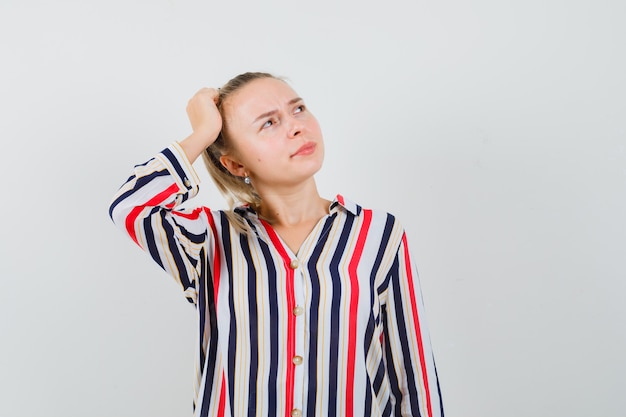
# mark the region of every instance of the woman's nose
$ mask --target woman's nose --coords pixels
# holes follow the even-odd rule
[[[288,133],[290,138],[294,138],[301,134],[303,130],[303,127],[300,121],[296,120],[292,120],[290,124],[288,130],[289,128]]]

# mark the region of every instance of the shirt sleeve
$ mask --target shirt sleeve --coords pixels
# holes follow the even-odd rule
[[[175,143],[143,164],[135,166],[132,174],[115,195],[110,205],[109,214],[115,225],[128,235],[137,245],[150,254],[154,261],[177,281],[182,288],[187,299],[194,304],[197,300],[198,277],[202,274],[201,267],[205,262],[201,258],[209,249],[207,240],[211,235],[208,230],[210,211],[203,207],[190,210],[176,208],[182,203],[198,193],[199,178],[179,144]]]
[[[423,301],[416,268],[412,265],[407,244],[406,233],[403,232],[401,242],[388,275],[385,299],[382,308],[384,331],[384,350],[391,391],[395,401],[393,415],[431,417],[440,417],[444,415],[439,383],[424,313]]]

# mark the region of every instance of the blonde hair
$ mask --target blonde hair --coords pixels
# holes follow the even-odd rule
[[[226,211],[226,215],[235,228],[241,232],[249,232],[250,228],[242,216],[236,214],[233,209],[244,204],[258,212],[261,201],[261,198],[250,184],[245,183],[244,178],[233,175],[220,162],[221,155],[232,154],[234,149],[223,127],[215,142],[202,153],[204,163],[211,177],[219,190],[225,198],[231,210]],[[228,97],[249,83],[257,79],[268,78],[283,80],[271,74],[262,72],[246,72],[233,78],[219,89],[218,109],[222,115],[222,120],[225,120],[223,106]]]

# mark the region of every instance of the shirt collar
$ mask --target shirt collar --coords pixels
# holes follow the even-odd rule
[[[341,194],[337,194],[331,204],[329,208],[329,212],[332,213],[341,209],[346,211],[356,216],[360,214],[362,209],[359,205],[352,201],[344,198]],[[240,206],[234,209],[235,212],[243,216],[250,215],[257,217],[256,211],[251,207],[247,205],[243,205],[245,206]]]
[[[357,216],[359,215],[362,209],[359,205],[350,200],[345,199],[342,195],[338,194],[333,201],[330,206],[330,213],[341,208],[354,215]]]

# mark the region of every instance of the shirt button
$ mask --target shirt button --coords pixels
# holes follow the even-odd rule
[[[302,314],[303,314],[304,311],[303,307],[299,306],[295,306],[297,307],[294,307],[293,312],[294,315],[298,316]]]
[[[297,259],[293,259],[292,261],[291,259],[290,265],[289,265],[291,269],[295,269],[298,268],[299,264],[298,260]]]
[[[191,184],[188,178],[184,178],[184,182],[183,180],[184,185],[188,188],[192,185]]]
[[[302,411],[298,409],[293,409],[291,412],[291,416],[294,417],[302,417]]]
[[[300,356],[294,356],[292,360],[294,365],[301,365],[303,361],[303,358]]]

